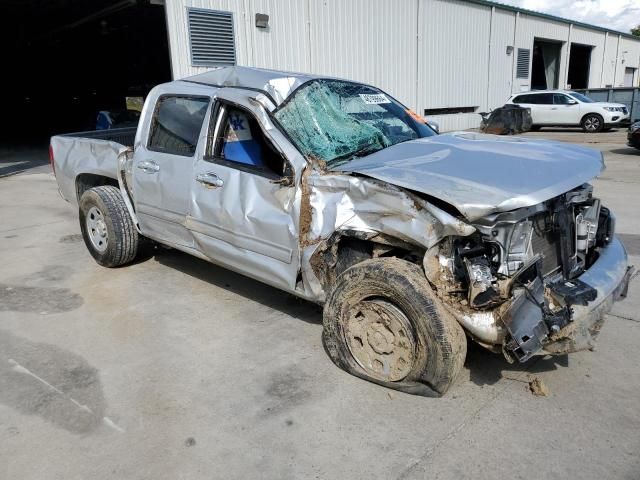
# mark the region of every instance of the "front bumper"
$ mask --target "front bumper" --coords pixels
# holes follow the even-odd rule
[[[621,112],[606,112],[603,116],[604,122],[606,127],[612,127],[624,125],[628,125],[630,122],[630,114]]]
[[[514,358],[522,362],[535,355],[556,354],[564,354],[594,348],[596,338],[604,321],[604,315],[609,312],[614,302],[625,297],[633,268],[628,266],[626,251],[618,238],[614,237],[610,244],[601,249],[599,257],[593,265],[577,278],[597,291],[596,298],[585,305],[571,305],[571,319],[565,327],[555,332],[550,329],[544,319],[541,304],[545,301],[543,287],[540,283],[534,292],[522,293],[515,299],[504,318],[510,336],[503,349],[507,358]],[[538,303],[534,303],[533,296]]]

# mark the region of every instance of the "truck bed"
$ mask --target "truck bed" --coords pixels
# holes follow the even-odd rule
[[[77,205],[78,197],[77,180],[80,175],[107,177],[117,181],[117,163],[118,155],[123,149],[133,147],[137,128],[133,127],[115,129],[80,132],[59,135],[51,137],[51,152],[60,193],[64,199]]]

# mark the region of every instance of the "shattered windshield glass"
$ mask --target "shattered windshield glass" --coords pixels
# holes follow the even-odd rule
[[[315,158],[325,161],[330,165],[344,162],[356,157],[365,155],[405,141],[436,135],[435,131],[428,127],[422,118],[376,88],[351,82],[336,80],[314,80],[299,88],[290,99],[274,112],[275,117],[297,147],[308,158]]]

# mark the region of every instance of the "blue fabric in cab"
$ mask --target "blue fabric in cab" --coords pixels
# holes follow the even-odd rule
[[[261,143],[253,138],[248,117],[244,114],[240,112],[232,112],[229,116],[229,125],[224,139],[223,154],[225,159],[248,165],[262,168],[264,165]]]

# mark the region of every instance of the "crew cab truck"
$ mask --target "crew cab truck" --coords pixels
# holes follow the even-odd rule
[[[605,168],[600,152],[572,145],[517,137],[504,138],[468,132],[438,135],[422,118],[376,87],[338,79],[240,67],[225,67],[153,88],[146,100],[133,142],[84,134],[54,136],[51,141],[51,156],[62,197],[78,206],[80,225],[86,246],[98,263],[109,268],[132,262],[143,240],[156,242],[192,254],[324,306],[322,339],[333,362],[349,373],[391,388],[422,395],[440,395],[447,391],[464,364],[468,338],[512,361],[524,362],[535,355],[560,354],[591,348],[612,302],[625,296],[631,272],[623,246],[614,234],[615,216],[594,194],[588,182]]]

